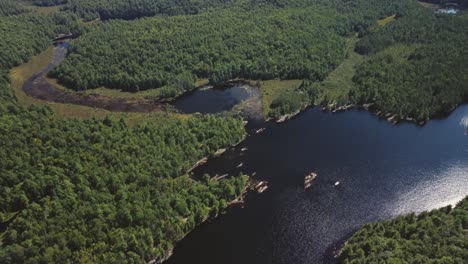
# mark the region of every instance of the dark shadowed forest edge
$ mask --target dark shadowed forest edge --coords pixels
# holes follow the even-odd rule
[[[79,38],[72,40],[67,58],[49,74],[68,89],[85,92],[91,89],[116,89],[161,100],[178,96],[195,88],[199,80],[207,79],[214,84],[234,79],[254,80],[262,91],[265,116],[277,119],[315,104],[333,110],[365,105],[394,120],[403,119],[422,121],[447,112],[468,99],[468,16],[463,12],[456,15],[437,14],[412,0],[383,1],[375,0],[289,0],[197,0],[166,1],[162,0],[44,0],[20,1],[0,0],[0,171],[0,263],[142,263],[166,258],[178,240],[207,218],[224,212],[230,202],[241,197],[249,184],[245,175],[212,180],[207,176],[198,182],[185,173],[199,160],[237,143],[246,135],[241,119],[208,115],[184,115],[168,112],[146,114],[114,113],[82,106],[50,103],[25,96],[17,88],[43,66],[43,61],[33,59],[27,67],[11,70],[43,52],[46,58],[54,37],[70,33]],[[466,1],[458,1],[460,9],[466,6]]]
[[[468,196],[453,208],[449,206],[431,211],[418,214],[413,213],[405,216],[401,216],[389,221],[378,222],[365,225],[350,238],[341,251],[339,256],[341,263],[347,264],[356,263],[458,263],[466,263],[468,260],[468,252],[467,248],[468,240]]]

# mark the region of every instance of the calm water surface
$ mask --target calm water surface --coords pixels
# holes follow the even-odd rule
[[[200,226],[176,246],[173,257],[167,263],[188,264],[198,263],[209,264],[250,263],[254,264],[333,263],[332,250],[366,222],[392,218],[400,214],[431,209],[455,203],[468,194],[468,138],[460,121],[468,115],[468,105],[460,107],[446,118],[431,121],[423,127],[408,123],[393,125],[374,116],[368,112],[355,110],[334,114],[311,109],[288,122],[280,125],[255,121],[249,123],[251,134],[242,145],[209,162],[195,171],[196,176],[206,172],[212,175],[228,173],[235,174],[241,171],[248,173],[256,172],[256,178],[269,181],[270,187],[264,194],[249,194],[244,208],[233,208],[224,215]],[[312,171],[317,172],[318,176],[309,190],[303,190],[304,175]],[[263,133],[256,134],[251,131],[259,127],[267,127]],[[249,149],[244,152],[239,150],[245,147]],[[334,186],[335,181],[340,181],[340,185]],[[236,168],[242,162],[244,166]]]
[[[230,110],[233,107],[249,97],[249,93],[244,87],[238,86],[230,86],[230,87],[203,89],[198,89],[178,99],[174,104],[176,108],[186,113],[217,113]]]

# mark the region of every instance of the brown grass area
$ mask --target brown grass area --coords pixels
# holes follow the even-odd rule
[[[266,81],[261,82],[260,90],[262,94],[262,100],[264,115],[267,116],[270,110],[270,106],[272,102],[282,94],[286,93],[295,89],[301,84],[302,80],[270,80]]]
[[[378,25],[383,26],[395,20],[396,19],[396,15],[391,15],[393,16],[389,16],[379,20],[377,22]]]
[[[426,2],[420,1],[417,2],[424,7],[429,8],[435,10],[440,9],[441,7],[440,5]]]
[[[34,105],[47,105],[52,109],[59,118],[71,118],[88,119],[93,117],[100,118],[108,116],[119,119],[120,118],[125,118],[130,125],[135,125],[144,122],[151,122],[172,117],[184,119],[188,118],[188,115],[173,113],[168,113],[164,112],[158,113],[135,113],[113,112],[102,109],[72,104],[65,104],[50,102],[29,97],[23,90],[23,85],[25,81],[35,74],[39,72],[50,63],[53,53],[53,47],[49,47],[47,50],[38,55],[33,57],[30,61],[10,70],[9,76],[11,81],[11,87],[20,104],[27,106]]]
[[[84,90],[79,92],[86,95],[98,95],[116,99],[143,99],[149,97],[158,97],[160,94],[160,89],[151,89],[143,91],[137,92],[128,92],[117,89],[108,88],[104,87],[99,87],[99,88]],[[74,91],[58,83],[57,79],[47,78],[45,79],[53,85],[58,89],[63,90],[69,92],[74,92]],[[195,83],[195,87],[199,87],[208,84],[208,79],[198,79]]]

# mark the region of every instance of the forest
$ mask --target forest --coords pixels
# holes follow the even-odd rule
[[[196,14],[206,10],[226,7],[237,0],[177,0],[173,1],[163,0],[134,0],[130,1],[124,0],[68,0],[68,4],[66,5],[66,9],[78,14],[84,18],[90,20],[98,18],[103,20],[112,19],[133,19],[145,16],[166,15],[185,15]]]
[[[358,38],[355,51],[365,58],[355,69],[350,91],[340,97],[348,99],[338,102],[356,104],[373,103],[376,110],[424,120],[437,114],[449,111],[457,104],[467,100],[467,52],[465,48],[468,28],[466,15],[440,15],[424,9],[414,1],[347,0],[303,0],[201,1],[97,0],[34,0],[34,4],[41,6],[62,5],[59,12],[47,15],[26,10],[18,1],[2,0],[0,7],[0,178],[0,263],[141,263],[164,258],[178,240],[208,217],[222,213],[231,201],[242,195],[247,185],[247,177],[239,174],[215,182],[208,174],[200,181],[187,176],[187,170],[202,158],[242,140],[246,134],[241,119],[215,116],[184,116],[162,113],[143,123],[131,127],[126,120],[111,118],[82,120],[57,117],[49,107],[20,105],[9,86],[8,71],[46,49],[57,35],[70,32],[79,37],[72,41],[67,59],[50,74],[72,90],[83,90],[102,86],[134,92],[149,89],[161,89],[163,98],[172,98],[194,88],[195,79],[208,77],[213,84],[236,78],[259,80],[302,79],[302,83],[293,91],[284,94],[272,101],[270,116],[279,117],[315,103],[328,104],[332,98],[324,100],[319,87],[336,68],[349,58],[348,39]],[[457,260],[466,261],[466,256],[458,250],[466,224],[466,200],[454,209],[447,208],[432,212],[398,218],[393,221],[368,225],[352,239],[342,255],[343,261],[358,263],[368,257],[372,263],[377,257],[392,258],[388,253],[379,253],[388,246],[397,248],[398,258],[415,258],[440,263],[447,252],[456,254]],[[382,27],[376,21],[394,15],[395,19]],[[452,248],[443,234],[452,233],[456,243]],[[430,252],[419,241],[434,241]],[[367,245],[358,238],[372,235]]]
[[[157,121],[130,128],[124,120],[59,120],[46,108],[34,108],[26,109],[12,104],[1,107],[0,140],[2,147],[0,151],[0,224],[1,240],[0,263],[136,263],[140,263],[163,257],[186,233],[209,216],[223,211],[229,202],[241,195],[246,188],[247,178],[243,176],[213,182],[208,176],[202,181],[196,181],[183,175],[196,161],[222,147],[228,146],[242,139],[244,132],[240,120],[210,116],[204,117],[192,117],[184,121],[169,117],[162,117]]]
[[[290,92],[285,94],[274,102],[269,116],[277,117],[303,108],[308,105],[319,104],[326,107],[331,104],[337,106],[349,104],[360,105],[371,103],[371,110],[389,115],[394,115],[397,120],[408,120],[425,121],[433,117],[447,114],[458,105],[468,100],[468,52],[465,47],[468,40],[468,18],[462,14],[458,15],[437,14],[433,10],[414,5],[395,13],[395,19],[386,25],[373,25],[359,31],[359,39],[356,44],[355,51],[363,57],[363,62],[356,66],[355,73],[349,84],[350,90],[344,90],[335,98],[327,98],[328,91],[322,92],[318,88],[320,83],[308,80],[296,89],[296,95]],[[297,95],[304,93],[304,87],[308,87],[308,94],[313,96],[306,97]]]
[[[468,51],[465,47],[468,37],[468,17],[435,14],[430,10],[415,10],[414,14],[398,19],[387,26],[371,29],[365,35],[356,45],[356,52],[369,55],[369,59],[358,67],[354,80],[355,85],[350,93],[350,100],[354,103],[360,104],[368,102],[374,103],[376,108],[385,112],[395,114],[403,118],[408,117],[420,120],[427,120],[431,117],[449,112],[457,105],[468,100]]]
[[[301,2],[304,7],[278,8],[277,4],[255,2],[245,5],[239,5],[225,10],[206,12],[196,15],[163,18],[159,17],[142,19],[134,21],[109,21],[88,34],[72,42],[69,57],[49,75],[56,78],[68,88],[79,90],[90,89],[103,86],[128,91],[138,91],[162,87],[172,92],[162,93],[172,96],[193,88],[195,78],[208,78],[215,83],[223,82],[233,78],[256,79],[306,79],[314,81],[321,81],[346,58],[345,39],[357,29],[365,28],[380,17],[392,14],[407,5],[404,0],[385,5],[378,1],[359,1],[358,5],[349,2],[332,4],[327,1],[318,1],[308,5],[301,1],[297,1],[297,7]],[[379,9],[375,10],[374,2],[379,4]]]
[[[315,80],[321,80],[330,71],[343,60],[345,55],[343,51],[344,41],[340,34],[346,33],[342,26],[335,22],[341,18],[339,13],[324,7],[309,9],[275,9],[267,8],[252,11],[236,9],[214,13],[209,12],[200,15],[163,18],[148,18],[135,21],[111,21],[73,42],[69,55],[63,63],[51,73],[51,77],[56,78],[67,87],[77,90],[96,88],[102,86],[130,91],[138,91],[168,86],[180,92],[193,88],[195,78],[208,78],[215,83],[223,82],[234,78],[259,79],[292,79],[305,77]]]
[[[62,5],[68,2],[68,0],[34,0],[31,2],[35,5],[40,6],[47,6]]]
[[[466,79],[467,54],[463,44],[467,38],[467,16],[437,14],[414,1],[404,0],[390,2],[373,0],[347,1],[268,1],[230,2],[217,8],[185,13],[181,16],[159,16],[128,21],[112,20],[95,27],[87,34],[72,42],[67,59],[49,75],[74,91],[104,87],[134,92],[150,89],[161,89],[160,95],[161,99],[173,98],[195,88],[195,80],[207,78],[213,83],[221,83],[231,79],[272,80],[302,79],[305,83],[292,92],[283,93],[272,102],[270,116],[276,118],[314,104],[328,105],[363,104],[372,103],[373,110],[394,115],[398,118],[421,121],[449,112],[457,105],[467,100],[468,83]],[[359,39],[354,50],[366,58],[364,62],[356,67],[356,72],[349,85],[351,90],[343,89],[338,98],[329,98],[315,89],[326,77],[350,56],[345,43],[356,35]],[[375,21],[392,15],[396,18],[385,26],[379,25]],[[105,12],[112,13],[114,8],[128,10],[118,4],[110,6],[103,4]],[[310,87],[309,97],[302,97],[305,86]],[[73,5],[86,6],[85,1],[75,1]],[[151,16],[147,14],[139,14],[135,17]],[[139,5],[146,11],[144,1]]]
[[[460,264],[468,262],[468,254],[467,250],[468,240],[466,233],[468,229],[468,196],[453,208],[449,206],[428,212],[423,212],[419,214],[410,214],[406,216],[401,216],[389,221],[378,222],[365,225],[350,238],[341,252],[340,259],[340,263],[347,264],[356,263],[423,263],[427,264],[446,263],[453,263]]]
[[[8,16],[21,14],[23,12],[23,8],[17,5],[12,1],[0,1],[0,16]]]
[[[160,114],[139,125],[129,126],[125,120],[112,118],[83,120],[58,118],[48,107],[38,106],[25,107],[18,104],[9,86],[7,70],[27,60],[50,45],[57,34],[71,32],[80,34],[86,31],[79,19],[72,14],[60,12],[52,16],[29,13],[9,1],[0,18],[0,74],[0,193],[0,263],[141,263],[163,258],[185,234],[208,217],[223,212],[230,202],[242,195],[247,185],[247,177],[242,175],[216,181],[205,175],[204,180],[197,181],[187,176],[187,170],[200,159],[213,153],[220,148],[227,147],[242,140],[245,133],[241,120],[232,118],[209,116],[176,117],[172,115]]]

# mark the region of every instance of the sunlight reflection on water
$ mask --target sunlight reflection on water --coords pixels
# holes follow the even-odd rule
[[[445,170],[439,173],[429,172],[424,172],[427,181],[422,181],[412,189],[406,190],[397,196],[396,201],[392,202],[395,206],[389,206],[391,214],[396,216],[402,214],[412,211],[419,212],[449,205],[453,206],[464,198],[468,192],[468,164],[454,164],[447,166]]]

